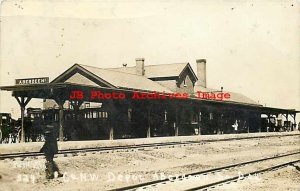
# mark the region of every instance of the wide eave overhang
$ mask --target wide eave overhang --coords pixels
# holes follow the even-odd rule
[[[113,88],[97,86],[82,85],[82,84],[67,83],[56,83],[38,84],[24,85],[2,86],[1,85],[0,90],[8,91],[12,91],[12,95],[16,97],[26,97],[44,99],[60,99],[69,100],[69,98],[71,91],[81,90],[87,94],[92,90],[97,90],[105,92],[120,92],[127,93],[138,92],[142,92],[147,93],[152,91],[132,89],[128,88]],[[201,99],[191,97],[188,99],[183,101],[201,102],[206,104],[219,105],[229,105],[234,106],[251,108],[264,114],[280,114],[285,113],[294,114],[300,112],[293,109],[288,109],[268,107],[264,107],[261,105],[243,103],[228,101],[219,101],[215,100]],[[87,96],[83,101],[90,101]]]

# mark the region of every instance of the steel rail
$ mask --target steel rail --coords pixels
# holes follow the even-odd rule
[[[58,154],[74,154],[84,152],[92,152],[109,151],[122,150],[135,149],[139,149],[153,147],[163,147],[177,145],[195,144],[196,143],[184,142],[169,142],[168,143],[164,143],[144,144],[135,145],[121,146],[115,146],[99,147],[87,148],[73,149],[69,149],[59,150]],[[17,153],[1,154],[0,156],[0,160],[15,158],[20,157],[30,157],[41,156],[45,155],[41,152],[24,152],[22,153]]]
[[[209,188],[213,188],[219,185],[229,182],[235,181],[241,179],[240,176],[237,176],[233,177],[208,184],[193,188],[185,190],[188,191],[192,191],[207,190]],[[259,170],[254,171],[243,174],[243,180],[246,177],[250,176],[254,174],[258,174],[269,171],[277,169],[281,167],[282,167],[299,162],[300,162],[300,159],[296,159],[298,160],[288,161],[290,162],[281,163],[281,164],[266,168]]]
[[[193,141],[175,142],[159,143],[139,144],[135,145],[113,146],[95,147],[87,148],[69,149],[65,149],[59,150],[58,155],[66,154],[64,155],[71,154],[76,155],[80,153],[97,152],[105,151],[110,152],[108,151],[124,150],[135,149],[139,149],[141,150],[145,148],[153,148],[157,147],[158,148],[163,147],[174,146],[186,145],[201,144],[213,142],[226,141],[240,140],[255,139],[263,138],[276,137],[298,136],[300,136],[300,134],[294,134],[290,135],[280,135],[260,136],[244,137],[240,137],[221,139],[205,140]],[[21,158],[32,157],[43,156],[44,154],[40,152],[19,152],[17,153],[0,154],[0,160],[8,159]]]
[[[228,169],[246,165],[260,162],[279,158],[294,155],[300,154],[300,150],[296,152],[283,154],[270,157],[263,158],[245,162],[238,163],[220,167],[205,170],[188,174],[182,175],[175,177],[175,176],[163,179],[146,182],[134,185],[124,187],[110,190],[112,191],[135,190],[146,187],[153,186],[163,183],[170,182],[175,179],[183,179],[190,176],[202,175],[206,175],[208,173],[218,172],[222,170],[228,170]],[[215,183],[211,183],[211,185],[204,186],[200,186],[192,189],[191,190],[195,189],[195,190],[199,189],[203,189],[207,187],[210,187],[214,185],[221,184],[222,182],[220,181]],[[230,181],[229,179],[224,182],[226,182]],[[250,172],[249,174],[246,176],[249,176]]]

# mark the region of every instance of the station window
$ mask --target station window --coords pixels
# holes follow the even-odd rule
[[[88,102],[86,103],[85,104],[85,108],[90,108],[90,103]]]
[[[166,123],[167,121],[167,111],[165,109],[164,114],[164,119]]]
[[[97,112],[93,112],[93,118],[97,118]]]
[[[213,113],[210,113],[209,115],[209,119],[212,120],[213,120]]]
[[[132,109],[130,107],[128,110],[128,121],[131,121],[132,119]]]
[[[192,118],[192,122],[195,122],[193,123],[198,122],[198,117],[197,113],[193,113]]]
[[[183,81],[183,86],[186,87],[187,87],[188,74]]]
[[[202,114],[203,113],[199,112],[199,122],[201,122],[202,118]]]

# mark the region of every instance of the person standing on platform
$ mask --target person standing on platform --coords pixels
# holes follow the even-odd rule
[[[45,136],[45,142],[43,146],[40,151],[41,152],[43,152],[46,158],[46,171],[45,169],[47,179],[53,179],[54,177],[54,173],[56,172],[58,173],[58,177],[62,177],[64,175],[60,173],[58,168],[56,164],[53,159],[55,154],[58,153],[58,148],[56,135],[54,125],[50,124],[51,125],[46,125]]]

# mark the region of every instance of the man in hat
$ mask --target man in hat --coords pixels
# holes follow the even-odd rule
[[[58,177],[62,177],[63,175],[60,173],[58,168],[56,164],[53,160],[55,154],[58,153],[58,149],[56,136],[55,129],[53,125],[46,125],[45,136],[45,142],[43,146],[40,151],[44,153],[46,158],[46,178],[49,179],[53,179],[55,171],[58,173]]]

